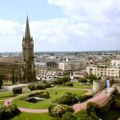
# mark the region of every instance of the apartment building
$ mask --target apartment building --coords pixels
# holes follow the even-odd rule
[[[99,65],[92,65],[94,66],[90,66],[86,68],[86,72],[89,74],[92,74],[97,76],[98,77],[120,77],[120,68],[117,66],[113,66]]]
[[[64,71],[66,70],[70,71],[68,70],[79,70],[83,68],[83,62],[79,61],[67,61],[59,63],[59,69]]]

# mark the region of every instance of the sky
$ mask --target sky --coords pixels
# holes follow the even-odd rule
[[[46,51],[88,51],[111,50],[120,50],[120,0],[0,0],[0,52],[22,52],[22,40],[25,32],[25,28],[26,18],[28,15],[30,24],[31,35],[34,41],[34,47],[35,51],[39,52]]]

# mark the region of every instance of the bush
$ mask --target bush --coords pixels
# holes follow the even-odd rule
[[[36,84],[36,89],[39,90],[41,90],[46,88],[45,84],[38,84],[37,86]]]
[[[69,106],[65,105],[61,105],[57,104],[59,105],[52,105],[48,108],[49,112],[50,115],[54,117],[62,117],[63,114],[67,112],[74,112],[73,108]]]
[[[36,93],[32,93],[27,97],[35,97],[46,98],[50,98],[50,96],[48,92],[34,92]]]
[[[28,88],[31,90],[36,90],[36,85],[35,84],[31,84],[27,86],[29,87]]]
[[[70,82],[71,78],[70,80],[70,77],[64,77],[62,78],[58,78],[55,82],[54,80],[54,84],[63,84],[67,82]]]
[[[54,101],[55,102],[59,104],[63,104],[72,105],[77,102],[76,95],[77,94],[71,94],[73,93],[66,92],[63,96],[59,98]]]
[[[73,86],[73,83],[71,82],[67,82],[62,85],[64,86]]]
[[[19,109],[18,109],[16,105],[11,105],[9,106],[2,106],[0,109],[0,120],[7,120],[21,113]]]
[[[98,106],[97,104],[92,102],[88,102],[87,105],[87,111],[90,115],[91,112],[97,114],[99,114],[100,110],[99,104]]]
[[[22,87],[15,87],[12,89],[13,93],[14,94],[21,94],[22,92]]]
[[[3,84],[4,75],[0,74],[0,90]]]
[[[91,83],[93,83],[93,80],[97,80],[97,77],[95,75],[91,74],[86,78],[89,79],[90,84]]]
[[[80,78],[78,81],[78,82],[83,83],[87,83],[87,79],[85,78]]]
[[[62,119],[60,120],[77,120],[77,117],[75,115],[74,116],[72,112],[66,112],[66,113],[62,115]]]
[[[51,84],[47,82],[45,84],[45,88],[50,88],[51,86]]]
[[[118,91],[115,91],[113,94],[111,105],[112,109],[116,110],[120,110],[120,93],[119,95]]]
[[[31,90],[40,90],[45,89],[51,87],[51,84],[46,82],[44,83],[35,84],[31,84],[27,87]]]
[[[82,110],[80,111],[75,114],[77,118],[77,120],[96,120],[90,116],[87,112],[86,110]]]
[[[94,120],[100,120],[100,118],[95,114],[97,113],[91,112],[90,115]]]
[[[78,102],[83,102],[93,97],[93,95],[88,95],[80,96],[82,95],[77,95],[76,98]]]

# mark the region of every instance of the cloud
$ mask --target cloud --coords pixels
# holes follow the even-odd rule
[[[62,18],[48,19],[49,20],[39,21],[30,21],[31,34],[33,37],[35,44],[35,51],[75,51],[96,50],[115,50],[120,49],[120,1],[118,0],[48,0],[49,5],[55,5],[61,7],[61,8],[66,16],[66,17]],[[0,40],[1,42],[0,47],[0,51],[21,51],[22,42],[23,34],[24,36],[25,25],[17,22],[5,20],[0,19]]]
[[[115,49],[119,49],[118,42],[120,45],[120,1],[118,0],[48,0],[48,3],[56,5],[62,8],[64,12],[67,16],[72,18],[76,20],[80,23],[82,24],[82,23],[89,27],[87,29],[84,34],[85,35],[84,37],[80,35],[76,38],[80,39],[79,44],[83,44],[84,42],[84,47],[87,51],[89,47],[90,50]],[[81,32],[84,30],[80,28],[78,29],[81,29]],[[90,43],[92,43],[92,47],[91,45]],[[81,40],[82,38],[82,42]]]
[[[21,39],[20,41],[22,32],[22,26],[17,22],[6,20],[4,20],[0,19],[0,51],[3,52],[7,51],[7,52],[11,51],[9,52],[14,51],[18,51],[18,48],[20,52],[21,50]]]

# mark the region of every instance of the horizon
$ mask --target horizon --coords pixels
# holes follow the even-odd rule
[[[34,1],[30,0],[22,1],[24,0],[18,1],[7,1],[8,4],[6,4],[6,0],[1,2],[0,7],[0,38],[1,42],[0,47],[0,52],[22,52],[22,39],[24,35],[25,31],[25,21],[28,14],[30,26],[31,36],[33,36],[35,51],[49,51],[47,52],[56,51],[109,51],[120,50],[120,22],[120,14],[119,16],[120,8],[120,1],[116,0],[106,0],[96,1],[98,0],[92,1],[86,0],[82,1],[74,0],[63,0],[65,1],[57,0],[38,0]]]
[[[37,53],[86,53],[89,52],[87,53],[92,52],[120,52],[120,50],[98,50],[94,51],[34,51],[35,55]],[[12,53],[22,53],[22,51],[18,52],[20,51],[16,52],[18,51],[13,51],[15,52],[0,52],[0,54],[5,53],[9,53],[7,54]]]

